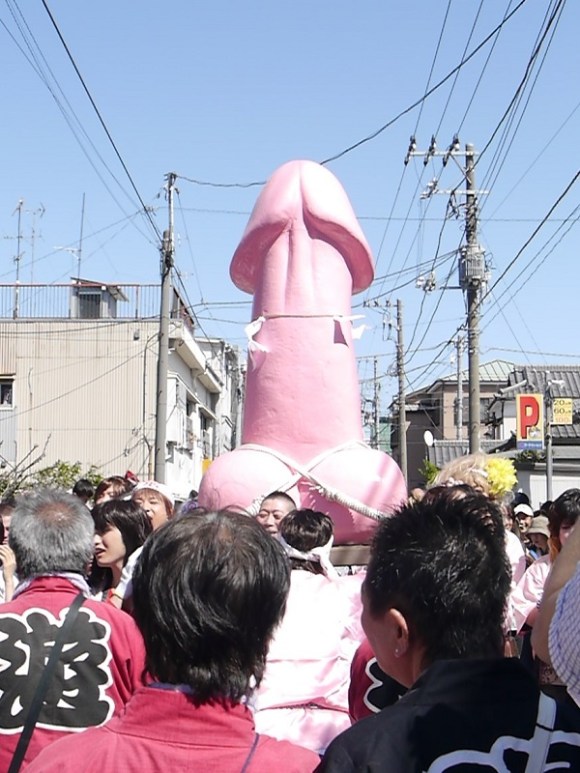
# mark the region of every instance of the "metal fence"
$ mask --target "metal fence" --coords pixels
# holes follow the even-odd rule
[[[160,312],[160,284],[109,284],[78,282],[57,284],[0,284],[0,319],[100,319],[145,319],[158,317]],[[183,307],[177,295],[172,316],[181,317]]]

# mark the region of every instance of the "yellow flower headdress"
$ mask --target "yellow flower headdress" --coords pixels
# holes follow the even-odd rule
[[[517,482],[517,478],[513,461],[502,457],[488,455],[480,452],[455,459],[445,465],[434,481],[434,485],[458,485],[465,484],[484,494],[497,500],[503,499],[510,493]]]
[[[495,499],[502,499],[512,491],[517,482],[517,478],[513,460],[501,457],[491,456],[487,458],[485,466],[489,487],[489,494]]]

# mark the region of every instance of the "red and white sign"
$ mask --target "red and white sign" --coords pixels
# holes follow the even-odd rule
[[[518,450],[542,450],[544,447],[544,405],[543,394],[524,394],[516,395],[516,437]]]

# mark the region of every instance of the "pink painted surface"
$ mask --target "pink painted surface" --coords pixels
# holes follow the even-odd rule
[[[291,161],[277,170],[261,192],[229,270],[236,286],[254,295],[253,320],[265,318],[254,338],[257,347],[249,354],[241,447],[214,460],[201,483],[199,500],[205,507],[248,507],[256,498],[287,485],[300,470],[308,469],[315,480],[373,508],[387,513],[407,495],[399,468],[388,455],[364,446],[360,407],[360,396],[350,319],[352,294],[368,288],[374,276],[372,255],[343,188],[329,170],[309,161]],[[323,510],[334,518],[336,544],[369,540],[376,522],[350,508],[328,500],[313,488],[313,478],[305,475],[288,490],[300,506]],[[313,466],[312,460],[330,454]]]

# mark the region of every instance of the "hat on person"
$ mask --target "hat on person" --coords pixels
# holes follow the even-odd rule
[[[166,485],[153,480],[141,481],[131,490],[131,497],[138,491],[143,490],[153,490],[160,494],[174,507],[175,502],[175,498],[169,487]]]
[[[523,503],[518,505],[514,509],[514,515],[522,514],[529,517],[533,517],[534,512],[531,506],[527,504]]]
[[[527,531],[527,534],[542,534],[548,538],[550,537],[549,522],[547,517],[541,515],[533,518],[530,526]]]

